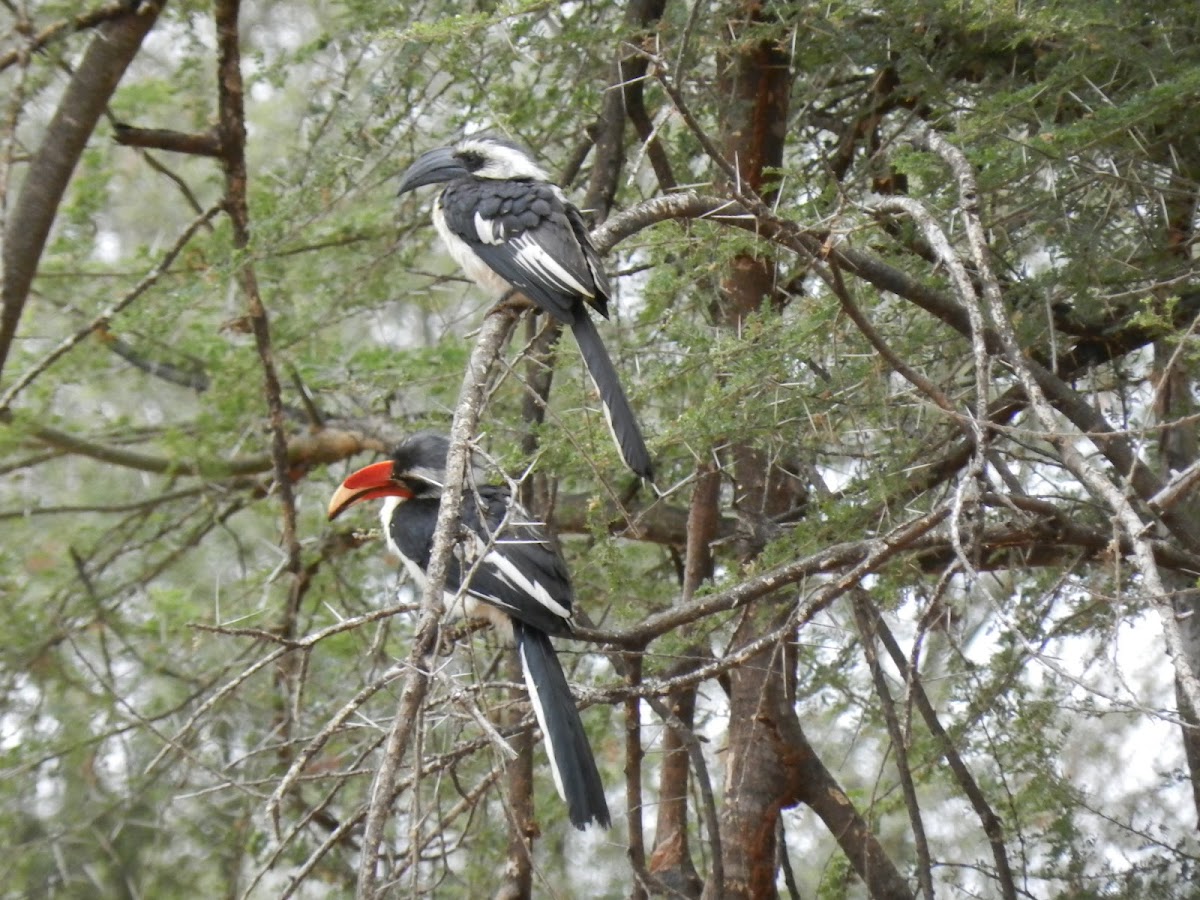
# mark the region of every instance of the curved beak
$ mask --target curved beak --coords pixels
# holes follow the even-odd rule
[[[332,520],[350,507],[362,501],[394,496],[409,500],[414,494],[405,484],[392,478],[393,466],[392,461],[381,461],[367,466],[354,472],[345,479],[332,496],[327,511],[328,520]]]
[[[456,156],[452,148],[446,147],[426,152],[411,165],[403,176],[397,193],[402,194],[415,188],[430,184],[443,183],[470,173]]]

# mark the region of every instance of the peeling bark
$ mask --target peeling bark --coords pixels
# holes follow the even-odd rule
[[[776,884],[778,818],[782,809],[795,805],[801,797],[800,771],[793,757],[799,725],[790,697],[792,676],[781,644],[764,649],[730,673],[730,702],[731,714],[721,824],[724,852],[725,882],[719,895],[707,890],[705,895],[732,898],[768,898],[777,896]],[[767,630],[755,615],[746,615],[737,631],[733,644],[740,647]]]

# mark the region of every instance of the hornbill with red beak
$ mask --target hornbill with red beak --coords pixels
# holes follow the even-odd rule
[[[514,641],[535,715],[543,733],[555,786],[567,804],[571,823],[581,830],[593,821],[607,828],[611,820],[600,775],[566,679],[548,635],[570,634],[573,591],[565,564],[542,527],[518,505],[507,487],[472,483],[465,486],[461,516],[463,537],[449,560],[445,595],[451,611],[488,621]],[[398,555],[418,587],[425,585],[446,469],[449,441],[443,434],[419,433],[400,443],[389,460],[369,465],[347,476],[331,499],[327,513],[331,520],[360,501],[382,499],[381,521],[389,548]]]
[[[526,151],[511,142],[494,136],[478,136],[425,153],[404,173],[398,193],[438,182],[447,184],[433,205],[432,219],[451,256],[475,282],[498,298],[514,287],[544,311],[571,328],[597,392],[613,437],[627,466],[642,479],[653,480],[653,466],[640,429],[621,386],[615,367],[587,310],[588,304],[606,318],[611,290],[600,259],[580,213]]]

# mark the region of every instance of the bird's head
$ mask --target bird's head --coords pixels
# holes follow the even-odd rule
[[[453,146],[440,148],[426,152],[411,165],[402,178],[398,194],[426,185],[447,182],[466,177],[496,180],[517,180],[550,181],[549,176],[522,147],[504,138],[492,135],[481,135],[465,139]]]
[[[327,511],[328,518],[332,520],[350,507],[362,501],[395,497],[403,501],[419,497],[439,497],[444,484],[449,441],[445,435],[423,432],[412,436],[397,446],[390,459],[369,465],[354,472],[345,479],[332,496]]]

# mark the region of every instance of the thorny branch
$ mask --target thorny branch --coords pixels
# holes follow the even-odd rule
[[[113,465],[138,471],[167,475],[191,475],[213,480],[236,478],[278,470],[278,457],[273,453],[248,455],[226,460],[174,458],[154,455],[94,441],[53,427],[19,419],[16,426],[41,443],[60,451],[81,455]],[[299,434],[286,439],[283,452],[287,477],[290,482],[295,467],[337,462],[363,450],[381,451],[386,448],[379,438],[356,431],[327,427],[318,432]]]
[[[1093,493],[1107,504],[1132,545],[1132,559],[1142,578],[1147,600],[1155,608],[1163,622],[1167,645],[1181,686],[1193,708],[1200,709],[1200,680],[1190,666],[1168,594],[1146,535],[1154,521],[1144,521],[1134,509],[1121,486],[1105,474],[1077,448],[1075,435],[1061,431],[1060,422],[1019,343],[1003,305],[999,284],[991,269],[989,249],[978,211],[978,195],[973,171],[964,153],[932,129],[921,128],[909,133],[907,139],[919,148],[933,151],[947,164],[956,179],[972,259],[982,290],[979,298],[957,255],[947,245],[938,248],[955,281],[964,304],[970,306],[983,305],[998,335],[1008,363],[1016,373],[1045,438],[1056,448],[1064,465]]]
[[[938,719],[937,712],[925,691],[917,671],[904,656],[898,643],[874,605],[870,603],[865,610],[872,623],[873,630],[883,644],[897,669],[908,685],[908,692],[956,779],[972,806],[989,840],[1002,893],[1006,900],[1015,900],[1017,893],[1013,875],[1009,864],[1002,823],[990,806],[983,791],[963,760],[953,739]]]
[[[244,259],[236,271],[261,368],[271,436],[270,449],[282,523],[280,538],[285,556],[284,570],[291,575],[277,630],[285,639],[295,636],[300,605],[311,579],[304,568],[297,528],[296,502],[288,460],[287,423],[271,335],[270,319],[260,292],[256,270],[250,259]],[[218,0],[215,7],[217,42],[218,127],[226,190],[225,207],[232,225],[233,250],[245,256],[251,245],[250,217],[245,152],[247,130],[244,105],[244,86],[241,70],[241,40],[239,30],[240,0]],[[279,727],[285,736],[290,736],[301,680],[295,667],[301,662],[295,655],[283,658],[275,676],[282,699]]]
[[[516,312],[507,304],[501,303],[484,321],[467,367],[450,434],[450,452],[447,460],[446,475],[422,601],[422,612],[416,627],[407,665],[408,670],[381,762],[370,792],[358,874],[357,897],[361,900],[373,900],[377,895],[377,880],[383,831],[391,809],[397,773],[408,748],[417,714],[426,693],[439,640],[439,629],[448,564],[461,507],[463,487],[470,456],[470,442],[475,432],[486,395],[490,373],[516,321]]]
[[[918,862],[918,879],[921,889],[927,900],[933,900],[935,895],[932,879],[932,862],[909,757],[909,744],[906,740],[888,685],[886,674],[879,660],[876,646],[875,621],[868,609],[873,602],[866,591],[856,587],[852,592],[852,606],[863,650],[880,704],[891,743],[897,771],[911,825]]]

